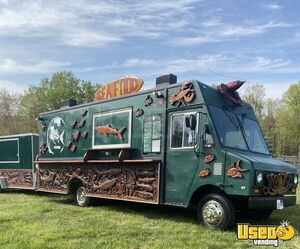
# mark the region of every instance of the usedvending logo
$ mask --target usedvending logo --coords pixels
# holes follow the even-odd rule
[[[258,246],[270,246],[277,247],[279,243],[279,240],[286,241],[291,240],[297,234],[297,230],[287,221],[283,221],[279,226],[267,225],[261,225],[239,224],[237,226],[237,236],[238,240],[253,240],[253,245]]]
[[[58,152],[60,153],[63,151],[65,144],[64,145],[65,137],[65,123],[63,119],[59,117],[55,117],[50,123],[47,132],[47,146],[49,150],[49,153],[54,154]]]

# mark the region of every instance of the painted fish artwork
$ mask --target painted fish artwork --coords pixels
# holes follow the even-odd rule
[[[125,140],[123,138],[123,134],[126,130],[126,127],[122,127],[120,130],[112,128],[110,125],[105,125],[107,126],[99,126],[95,127],[96,131],[101,134],[107,136],[112,135],[116,135],[121,141]]]
[[[227,172],[227,176],[235,178],[242,178],[243,176],[242,172],[245,172],[249,170],[247,169],[242,169],[240,165],[240,160],[234,163],[228,168]]]

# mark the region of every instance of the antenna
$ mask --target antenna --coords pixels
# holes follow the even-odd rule
[[[224,77],[231,79],[239,79],[239,78],[240,77],[235,77],[228,75],[227,75],[220,73],[214,71],[210,69],[208,69],[208,71],[214,74]],[[244,79],[240,79],[241,80],[246,82],[248,81]]]

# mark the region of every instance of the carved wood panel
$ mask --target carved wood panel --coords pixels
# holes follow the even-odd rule
[[[32,188],[33,186],[33,179],[32,170],[30,169],[0,169],[0,176],[2,177],[6,177],[7,181],[8,187]]]
[[[75,164],[41,165],[38,174],[38,190],[42,191],[59,192],[63,192],[67,193],[69,185],[72,181],[78,179],[83,182],[87,190],[88,195],[105,198],[120,199],[144,202],[158,203],[159,191],[159,163],[150,163],[115,163],[114,165],[106,163],[96,164]]]

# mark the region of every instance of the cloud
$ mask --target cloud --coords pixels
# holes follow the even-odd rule
[[[10,1],[0,2],[0,35],[3,37],[21,37],[26,38],[45,37],[59,43],[70,46],[91,47],[100,47],[114,43],[123,41],[128,38],[133,37],[150,38],[159,38],[168,32],[177,30],[182,28],[193,20],[192,13],[194,9],[193,4],[200,1],[192,0],[180,0],[175,2],[170,0],[160,1],[112,1],[108,0],[98,1],[90,1],[78,0],[70,2],[58,1],[35,1],[31,0],[25,1],[20,1],[14,0]]]
[[[3,88],[12,93],[23,93],[27,88],[27,86],[20,84],[16,83],[16,82],[4,80],[0,80],[0,89],[4,89]]]
[[[11,59],[6,59],[0,62],[0,74],[21,74],[19,73],[26,74],[30,74],[47,73],[56,71],[62,68],[70,65],[70,63],[66,62],[60,62],[48,60],[43,60],[39,62],[35,63],[23,63],[23,64]]]
[[[260,56],[243,55],[238,56],[225,54],[208,54],[200,56],[183,58],[177,59],[179,58],[157,59],[157,60],[146,58],[148,59],[140,58],[128,58],[125,62],[117,64],[113,64],[105,68],[105,70],[113,69],[113,70],[125,68],[137,70],[146,69],[147,71],[158,72],[174,72],[179,73],[202,72],[207,72],[211,70],[227,73],[264,73],[268,72],[277,73],[283,73],[292,68],[290,71],[299,72],[300,68],[295,65],[290,68],[290,61],[278,58],[271,58]]]
[[[283,7],[277,4],[262,4],[261,6],[266,9],[273,10],[279,10],[283,9]]]
[[[203,31],[199,30],[200,35],[192,36],[178,37],[174,39],[171,43],[172,45],[179,46],[191,45],[196,44],[207,43],[225,41],[232,40],[236,39],[240,37],[247,37],[262,34],[268,31],[277,28],[290,27],[294,26],[292,24],[281,22],[277,22],[273,21],[262,24],[249,23],[245,23],[242,25],[236,25],[218,22],[214,24],[212,22],[207,25],[215,26],[215,28],[210,31],[205,30]],[[206,22],[204,22],[204,26],[207,26]]]

